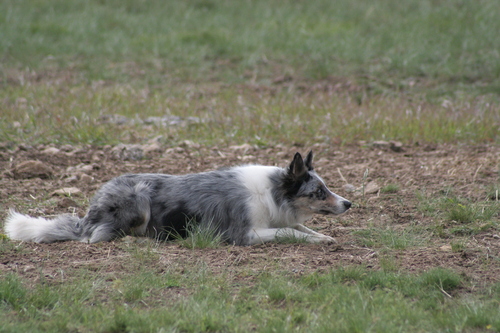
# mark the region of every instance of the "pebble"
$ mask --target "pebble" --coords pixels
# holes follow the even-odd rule
[[[34,160],[30,160],[19,163],[12,171],[15,179],[20,179],[39,178],[46,179],[52,177],[53,173],[52,169],[47,165],[42,162]]]
[[[55,191],[51,193],[51,196],[58,196],[77,195],[82,195],[82,191],[78,188],[74,187],[65,187],[67,188],[62,188]]]
[[[342,187],[344,191],[349,193],[354,192],[356,191],[356,187],[354,185],[350,184],[344,184]]]
[[[58,148],[52,147],[48,147],[50,148],[47,148],[41,151],[42,154],[53,155],[55,155],[61,152]]]
[[[365,194],[372,194],[376,193],[380,190],[380,186],[374,181],[372,181],[365,185],[365,186],[364,190]]]
[[[94,177],[91,176],[86,174],[82,174],[81,176],[80,174],[80,182],[82,183],[89,184],[93,182],[94,181]]]
[[[139,160],[143,159],[144,155],[144,151],[141,145],[133,144],[120,144],[111,149],[111,158],[118,160]]]

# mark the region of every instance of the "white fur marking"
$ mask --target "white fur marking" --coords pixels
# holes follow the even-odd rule
[[[276,241],[281,236],[285,237],[288,236],[293,237],[299,239],[304,239],[310,243],[336,243],[335,239],[331,237],[317,233],[301,225],[298,225],[293,228],[263,228],[253,229],[249,231],[248,237],[249,241],[249,245],[253,245],[267,242]]]
[[[273,185],[269,177],[274,173],[282,171],[281,168],[269,166],[252,165],[237,168],[236,170],[240,173],[241,180],[245,187],[249,189],[252,195],[248,204],[250,211],[251,220],[252,227],[258,229],[262,228],[283,227],[291,226],[300,223],[294,215],[289,214],[289,210],[280,208],[276,204],[272,193]]]
[[[44,242],[50,242],[55,240],[46,236],[47,231],[52,230],[55,225],[54,221],[39,217],[40,218],[35,218],[15,212],[14,210],[10,210],[5,223],[5,230],[10,239],[25,241]]]

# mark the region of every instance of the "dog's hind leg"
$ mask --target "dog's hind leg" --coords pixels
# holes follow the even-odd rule
[[[93,243],[103,241],[108,241],[128,235],[141,236],[145,236],[151,215],[151,204],[150,189],[147,183],[139,182],[135,184],[111,183],[106,187],[103,187],[100,192],[96,196],[87,214],[84,218],[84,224],[87,228],[85,241]]]
[[[134,188],[137,194],[135,198],[136,209],[138,213],[139,217],[138,222],[131,224],[131,234],[135,236],[145,236],[147,228],[151,218],[151,201],[149,191],[149,186],[145,183],[139,183]]]
[[[114,239],[118,238],[121,236],[125,236],[125,234],[122,235],[111,227],[111,225],[104,224],[100,224],[102,225],[99,225],[93,230],[91,235],[87,240],[83,240],[83,242],[94,243],[105,241],[110,241]]]

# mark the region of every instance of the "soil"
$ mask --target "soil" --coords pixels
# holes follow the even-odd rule
[[[500,281],[500,240],[498,228],[498,213],[494,218],[497,226],[462,239],[465,244],[461,250],[451,250],[452,238],[433,233],[432,228],[441,218],[426,215],[419,210],[416,194],[421,191],[437,197],[445,191],[452,191],[454,195],[476,201],[488,200],[488,190],[499,183],[500,147],[492,145],[471,146],[439,145],[408,146],[387,142],[363,143],[344,147],[317,144],[312,147],[315,154],[315,168],[333,191],[353,201],[353,208],[340,217],[316,216],[305,224],[337,239],[337,245],[293,244],[274,243],[247,247],[223,246],[213,249],[187,249],[174,242],[160,244],[155,248],[157,261],[153,266],[159,271],[169,265],[181,266],[191,261],[204,261],[214,272],[230,267],[261,271],[277,267],[271,263],[278,263],[292,274],[315,271],[323,271],[342,266],[360,265],[369,269],[380,269],[389,256],[399,271],[420,272],[436,267],[450,268],[465,275],[475,285],[486,285]],[[37,146],[0,144],[0,192],[1,204],[0,219],[4,221],[9,207],[34,216],[47,216],[64,213],[85,215],[89,200],[98,188],[113,177],[126,173],[147,173],[152,172],[178,174],[206,171],[226,166],[250,163],[287,166],[296,151],[307,153],[307,147],[281,146],[260,148],[247,145],[227,147],[203,147],[189,141],[180,147],[173,147],[143,145],[113,147],[71,146]],[[142,240],[128,237],[114,242],[91,244],[72,242],[39,244],[5,240],[0,256],[0,274],[14,272],[33,282],[40,278],[40,269],[44,274],[44,278],[58,280],[64,270],[83,266],[99,270],[106,274],[133,269],[127,265],[131,255],[130,246]],[[387,227],[404,229],[416,225],[422,226],[431,235],[418,245],[397,250],[380,247],[371,248],[363,245],[352,231]],[[396,192],[386,192],[381,189],[390,184],[399,186]],[[365,183],[365,194],[351,190],[361,188]]]

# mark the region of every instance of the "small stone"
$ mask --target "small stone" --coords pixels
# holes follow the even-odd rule
[[[125,116],[118,114],[113,114],[111,115],[103,115],[98,118],[99,123],[109,124],[122,125],[129,123],[131,120]]]
[[[74,184],[78,182],[78,177],[75,175],[73,175],[69,177],[64,180],[64,182],[70,184]]]
[[[441,251],[450,252],[452,251],[452,247],[449,245],[444,245],[439,248]]]
[[[78,195],[82,195],[82,194],[81,190],[75,187],[69,187],[65,188],[62,188],[51,193],[51,196],[65,196]]]
[[[112,158],[120,160],[139,160],[143,159],[144,155],[144,153],[143,148],[139,145],[130,145],[120,144],[111,149],[111,154]]]
[[[367,145],[367,142],[364,140],[360,140],[356,143],[360,146],[363,147]]]
[[[55,155],[61,152],[58,148],[52,147],[48,147],[50,148],[47,148],[41,151],[42,154],[53,155]]]
[[[105,153],[102,151],[97,151],[92,155],[91,160],[94,162],[100,162],[105,161],[107,157]]]
[[[70,145],[64,145],[60,147],[60,150],[64,152],[70,152],[74,150],[75,150],[74,146]]]
[[[185,140],[179,145],[182,147],[187,148],[191,148],[198,149],[202,146],[198,143],[194,142],[190,140]]]
[[[146,143],[150,144],[155,143],[161,144],[165,139],[163,135],[158,135],[160,136],[157,136],[147,141],[149,142]]]
[[[71,166],[66,169],[66,172],[69,174],[79,174],[83,173],[84,174],[88,174],[92,173],[94,169],[98,169],[99,168],[98,165],[94,164],[90,165],[88,164],[80,164],[76,166]]]
[[[34,271],[35,269],[35,267],[31,265],[26,265],[28,266],[25,266],[23,270],[26,274],[26,272]]]
[[[380,190],[380,186],[374,181],[372,181],[365,185],[364,192],[366,194],[372,194],[376,193]]]
[[[41,178],[44,179],[50,178],[53,174],[52,169],[47,165],[39,161],[33,160],[29,160],[19,163],[12,171],[15,179]]]
[[[437,149],[437,145],[435,144],[428,144],[430,145],[426,145],[423,149],[423,151],[428,152],[435,151]]]
[[[20,144],[18,147],[19,150],[23,151],[27,151],[32,149],[34,148],[30,145],[24,144]]]
[[[244,161],[252,161],[256,159],[255,156],[251,155],[245,155],[241,157],[241,160]]]
[[[84,174],[88,174],[92,172],[94,170],[94,166],[92,165],[81,165],[77,167],[77,169],[78,171],[84,173]]]
[[[169,148],[165,150],[164,156],[167,157],[172,154],[177,153],[175,154],[180,154],[185,152],[185,149],[180,147],[176,147],[172,148]]]
[[[253,146],[247,143],[245,143],[241,145],[234,145],[229,147],[230,149],[235,150],[241,150],[245,152],[253,149]]]
[[[390,144],[390,149],[395,152],[402,152],[403,150],[403,144],[400,142],[395,141],[391,141]]]
[[[342,187],[344,191],[349,193],[354,192],[356,191],[356,187],[354,185],[350,184],[344,184]]]
[[[142,147],[143,150],[146,155],[156,152],[161,152],[162,150],[162,149],[161,145],[157,142],[152,142],[154,143],[147,144]]]
[[[57,204],[59,208],[65,208],[74,207],[78,207],[78,205],[75,201],[68,197],[64,197]]]
[[[80,182],[82,183],[89,184],[93,182],[94,181],[94,177],[91,176],[86,174],[82,174],[81,176],[80,174]]]
[[[372,146],[376,148],[385,149],[389,148],[390,144],[389,142],[381,140],[376,141],[372,142]]]

